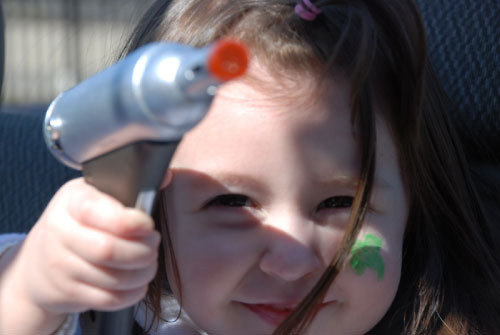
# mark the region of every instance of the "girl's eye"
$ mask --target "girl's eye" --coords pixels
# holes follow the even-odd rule
[[[252,204],[249,197],[239,194],[226,194],[217,196],[209,201],[204,207],[222,206],[227,207],[238,207],[251,206]]]
[[[331,197],[323,201],[318,205],[317,210],[318,211],[323,209],[342,208],[348,208],[352,206],[353,198],[354,197],[348,196],[334,196],[336,197]]]

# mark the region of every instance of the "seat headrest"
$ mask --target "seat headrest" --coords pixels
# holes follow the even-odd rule
[[[451,113],[466,149],[467,156],[474,161],[490,162],[494,160],[500,163],[500,0],[447,0],[439,1],[417,0],[428,34],[428,42],[430,57],[439,78],[452,103]]]

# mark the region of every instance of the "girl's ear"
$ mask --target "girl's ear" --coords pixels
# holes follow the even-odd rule
[[[160,190],[162,190],[167,187],[170,182],[171,182],[173,174],[172,173],[170,169],[168,169],[165,175],[161,185]]]

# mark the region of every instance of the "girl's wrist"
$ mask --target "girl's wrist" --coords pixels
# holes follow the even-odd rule
[[[43,308],[30,299],[26,291],[25,280],[29,280],[29,276],[23,273],[23,266],[18,263],[22,247],[22,243],[12,245],[2,253],[0,260],[0,334],[17,333],[26,333],[49,334],[56,333],[64,322],[68,315],[59,313],[54,313]]]

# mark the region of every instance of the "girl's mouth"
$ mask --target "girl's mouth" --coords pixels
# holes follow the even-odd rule
[[[254,313],[258,316],[263,320],[273,325],[273,326],[277,326],[283,322],[293,310],[294,306],[288,305],[288,306],[276,304],[249,304],[243,303],[241,304]],[[321,305],[321,309],[328,304],[325,303]]]
[[[284,307],[282,308],[275,305],[267,304],[247,304],[243,303],[241,304],[259,316],[260,318],[274,326],[277,326],[282,323],[291,312],[292,312],[293,308],[289,307]]]

